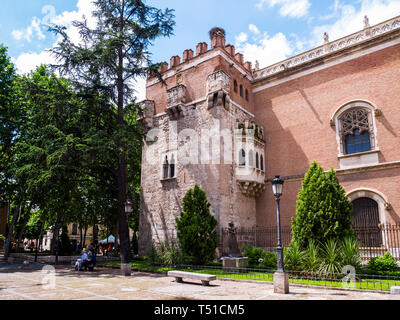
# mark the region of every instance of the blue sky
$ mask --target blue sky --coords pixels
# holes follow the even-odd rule
[[[258,60],[262,68],[322,44],[324,32],[328,32],[331,41],[362,29],[364,15],[368,15],[371,25],[384,21],[400,14],[400,0],[203,0],[199,1],[167,0],[147,0],[147,4],[160,8],[171,8],[175,10],[176,24],[173,37],[166,39],[158,39],[152,48],[152,57],[155,62],[164,61],[169,62],[170,56],[181,55],[185,49],[195,49],[196,44],[204,41],[209,43],[208,32],[212,27],[219,26],[226,30],[227,42],[235,45],[238,51],[244,53],[245,59],[254,62]],[[89,17],[93,7],[90,0],[2,0],[2,9],[0,13],[0,42],[9,47],[9,54],[13,59],[20,73],[28,72],[41,63],[49,62],[51,58],[45,50],[52,47],[56,41],[55,37],[47,32],[43,24],[53,22],[69,26],[72,21],[80,18],[84,14]],[[70,27],[71,37],[79,38]]]

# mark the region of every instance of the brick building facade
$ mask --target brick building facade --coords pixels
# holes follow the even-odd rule
[[[241,227],[276,226],[275,207],[270,181],[278,174],[285,180],[284,193],[281,204],[282,224],[288,226],[295,213],[297,195],[304,175],[313,160],[317,160],[327,170],[331,167],[337,170],[338,177],[355,207],[355,216],[370,223],[400,223],[400,16],[375,26],[366,25],[362,31],[332,42],[326,40],[322,46],[263,69],[244,61],[243,55],[235,52],[234,46],[225,44],[225,31],[219,28],[210,30],[211,48],[205,43],[199,43],[195,50],[185,50],[182,57],[172,57],[169,66],[165,62],[160,69],[163,80],[154,75],[148,75],[146,100],[142,102],[143,114],[141,122],[147,135],[143,150],[142,173],[142,187],[139,247],[142,252],[150,249],[152,243],[169,242],[176,238],[175,219],[181,212],[182,199],[188,189],[197,184],[206,191],[213,215],[217,218],[220,227],[226,228],[231,221]]]

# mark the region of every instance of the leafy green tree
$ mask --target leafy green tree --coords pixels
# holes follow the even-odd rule
[[[159,66],[148,68],[151,64],[148,48],[157,37],[171,35],[174,23],[172,10],[167,9],[163,11],[146,5],[142,0],[97,0],[93,2],[96,8],[94,13],[97,23],[95,28],[91,30],[86,21],[78,21],[74,22],[81,36],[82,43],[74,43],[70,38],[62,26],[53,26],[52,30],[62,39],[53,51],[61,64],[57,67],[62,75],[67,75],[82,94],[89,100],[98,95],[104,97],[106,112],[114,115],[113,124],[113,130],[109,132],[105,144],[116,145],[113,153],[115,157],[113,170],[116,184],[119,236],[121,243],[121,260],[126,263],[129,255],[129,236],[128,221],[124,206],[127,199],[128,190],[127,155],[129,137],[126,132],[133,129],[127,121],[127,116],[135,107],[134,92],[131,85],[139,76],[145,76],[150,69],[155,69]]]
[[[216,227],[218,223],[216,219],[210,214],[210,204],[207,200],[205,192],[197,185],[188,191],[183,199],[183,210],[180,217],[176,219],[177,231],[177,235],[182,252],[191,258],[195,264],[201,264],[213,260],[215,256],[217,245],[217,236]]]
[[[292,219],[292,239],[299,244],[302,249],[306,248],[310,240],[314,240],[318,242],[324,242],[328,239],[339,240],[350,236],[354,236],[354,232],[352,228],[352,205],[349,201],[343,188],[340,184],[336,176],[336,172],[332,169],[326,174],[319,163],[313,162],[303,181],[302,187],[298,195],[296,213],[296,217]]]

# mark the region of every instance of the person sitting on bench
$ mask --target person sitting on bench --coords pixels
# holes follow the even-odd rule
[[[90,262],[88,254],[84,248],[82,251],[81,262],[82,260],[81,269],[84,269],[82,270],[87,271],[89,264],[89,260]]]

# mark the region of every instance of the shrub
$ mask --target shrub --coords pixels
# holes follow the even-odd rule
[[[160,243],[162,244],[157,248],[153,245],[150,253],[148,257],[149,264],[159,264],[165,266],[182,265],[188,263],[190,260],[190,258],[184,255],[181,251],[176,244],[173,243],[169,246],[164,243]]]
[[[291,245],[289,248],[285,248],[284,251],[284,265],[286,270],[293,271],[302,271],[306,256],[304,251],[302,251],[300,246],[298,242],[294,241],[292,241]]]
[[[255,268],[259,267],[264,269],[271,270],[275,270],[277,267],[277,255],[268,251],[264,250],[260,248],[256,248],[249,245],[247,245],[242,247],[242,255],[248,258],[249,266]]]
[[[320,263],[319,252],[319,247],[314,240],[310,240],[308,244],[306,251],[305,249],[304,266],[304,271],[307,271],[313,274],[317,272],[319,268]]]
[[[389,252],[386,252],[384,256],[377,257],[370,260],[368,264],[368,269],[372,270],[373,271],[384,271],[393,272],[397,270],[398,268],[396,261]]]
[[[343,240],[341,248],[342,260],[343,266],[349,265],[354,267],[356,270],[360,270],[361,266],[361,257],[359,251],[359,246],[355,238],[351,237],[347,237]]]
[[[216,227],[218,223],[216,219],[211,214],[209,209],[211,204],[207,200],[205,192],[197,185],[188,191],[183,199],[183,210],[181,214],[181,217],[176,219],[177,229],[177,235],[182,252],[187,256],[192,257],[192,262],[195,264],[202,264],[214,260],[216,255],[217,241],[217,236]]]
[[[340,184],[336,176],[336,172],[332,169],[326,174],[319,163],[313,162],[305,177],[298,195],[296,211],[296,217],[292,221],[292,238],[299,244],[302,249],[306,248],[310,239],[312,239],[318,242],[323,242],[327,239],[334,239],[339,240],[349,236],[354,236],[354,232],[351,227],[352,223],[352,206],[343,188]]]
[[[329,239],[326,243],[322,244],[320,252],[320,257],[321,261],[319,267],[319,272],[323,274],[328,277],[335,278],[337,274],[341,273],[343,268],[342,257],[339,242],[333,239]]]

